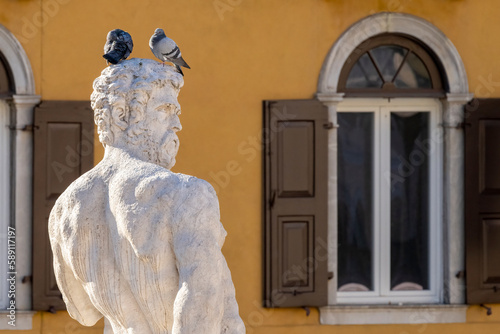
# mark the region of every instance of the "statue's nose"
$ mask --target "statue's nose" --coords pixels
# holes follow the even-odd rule
[[[171,126],[172,130],[177,131],[175,132],[180,131],[182,130],[182,126],[179,117],[176,115],[175,115],[172,122]]]

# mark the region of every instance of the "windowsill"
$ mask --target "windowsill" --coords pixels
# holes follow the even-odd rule
[[[467,305],[447,305],[432,304],[428,305],[405,305],[401,306],[395,305],[342,305],[328,306],[320,308],[320,323],[324,325],[354,325],[377,324],[412,324],[435,323],[464,323],[466,320],[466,315]]]
[[[9,312],[5,310],[0,311],[0,316],[2,320],[0,322],[0,330],[32,330],[32,324],[33,316],[38,312],[34,311],[24,311],[16,310],[15,317],[15,326],[9,325],[8,322],[10,321],[9,316]]]

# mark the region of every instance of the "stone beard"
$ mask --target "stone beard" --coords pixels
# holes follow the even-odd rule
[[[180,108],[177,98],[184,78],[172,68],[149,59],[130,59],[107,67],[95,81],[91,100],[100,140],[106,149],[103,160],[69,186],[56,202],[49,217],[49,235],[54,258],[54,271],[58,285],[70,315],[83,325],[91,326],[104,316],[106,334],[186,334],[190,333],[219,334],[245,334],[245,328],[239,314],[230,272],[221,250],[226,234],[220,220],[218,199],[211,185],[198,178],[170,171],[179,147],[179,141],[176,133],[182,129],[179,118]]]
[[[152,139],[145,144],[151,149],[147,151],[149,156],[149,161],[153,163],[161,166],[167,169],[171,169],[175,164],[176,160],[175,158],[177,154],[179,147],[179,141],[178,137],[175,133],[171,131],[167,131],[164,137],[161,141],[157,142]]]

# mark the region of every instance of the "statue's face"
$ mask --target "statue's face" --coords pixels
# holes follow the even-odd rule
[[[146,124],[149,136],[148,141],[148,153],[150,162],[157,164],[165,168],[169,169],[173,167],[175,163],[175,157],[178,151],[179,145],[179,140],[175,132],[182,130],[182,127],[178,116],[180,113],[180,106],[175,98],[170,94],[166,94],[160,89],[153,89],[152,93],[146,107]]]

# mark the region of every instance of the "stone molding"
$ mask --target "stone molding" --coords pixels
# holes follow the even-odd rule
[[[336,93],[339,76],[345,62],[349,56],[359,44],[370,38],[383,33],[392,33],[408,35],[416,38],[431,49],[442,63],[450,88],[450,93],[468,93],[468,81],[464,65],[458,52],[452,42],[434,25],[423,19],[409,14],[382,12],[367,17],[359,21],[346,30],[335,43],[330,50],[323,64],[320,74],[317,87],[318,93]]]
[[[22,94],[31,95],[35,94],[35,85],[31,65],[26,53],[20,43],[12,33],[0,23],[0,51],[5,58],[12,72],[14,78],[15,90],[15,94]]]
[[[397,306],[331,306],[320,308],[320,323],[324,325],[357,325],[380,324],[410,324],[414,325],[418,324],[437,323],[466,323],[466,313],[468,306],[458,305],[411,305]]]

